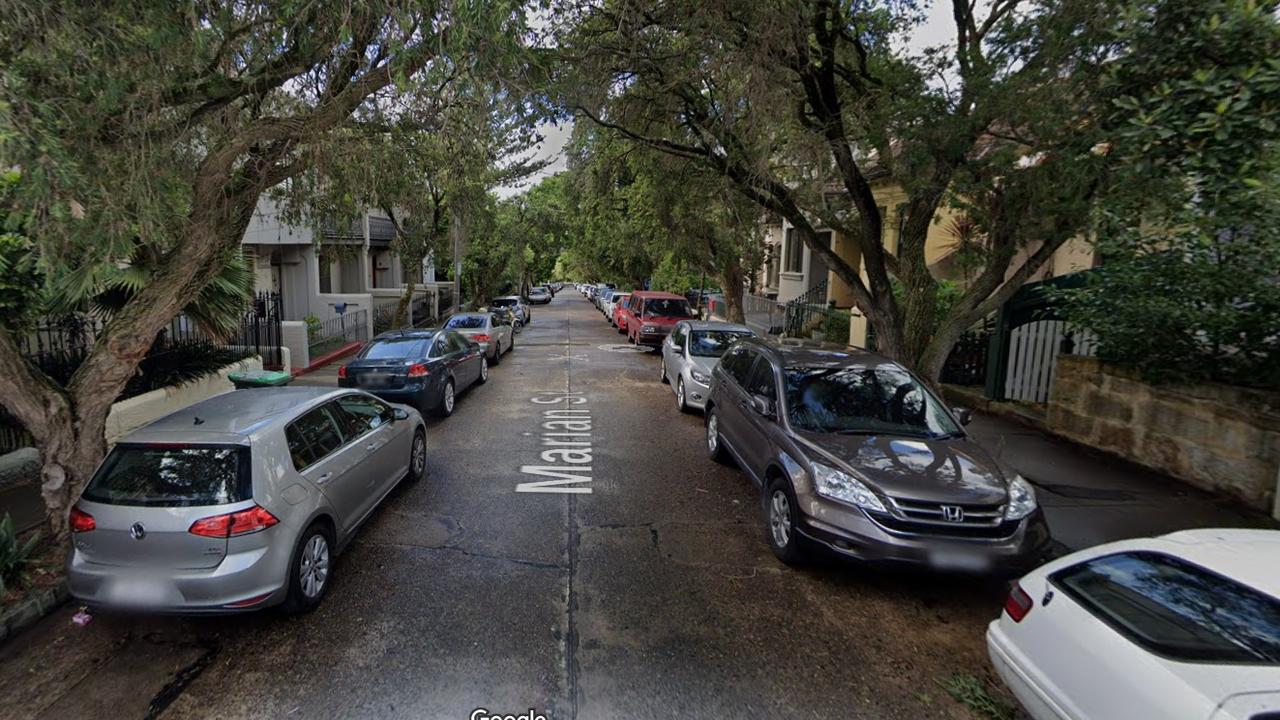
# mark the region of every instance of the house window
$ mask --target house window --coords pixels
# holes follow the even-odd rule
[[[803,272],[803,251],[804,245],[802,240],[798,236],[794,228],[788,228],[785,237],[786,240],[784,252],[784,260],[782,272],[799,274]]]

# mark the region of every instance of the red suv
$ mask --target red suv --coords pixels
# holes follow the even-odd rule
[[[659,346],[670,332],[676,323],[696,317],[687,300],[682,296],[663,292],[637,291],[632,293],[621,313],[620,323],[626,330],[629,340],[637,345]]]

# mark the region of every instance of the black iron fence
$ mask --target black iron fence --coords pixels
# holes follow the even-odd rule
[[[213,350],[242,351],[244,355],[260,355],[266,367],[279,367],[281,363],[281,301],[278,293],[263,292],[255,295],[236,329],[223,338],[207,333],[193,320],[184,314],[177,316],[158,332],[143,362],[153,366],[162,355],[185,358],[196,355],[203,349]],[[62,317],[45,318],[36,327],[18,337],[19,349],[27,359],[56,381],[66,383],[91,351],[98,335],[103,331],[106,321],[103,317],[81,313],[74,313]]]
[[[964,333],[954,346],[943,366],[941,377],[942,383],[971,386],[984,384],[986,378],[988,354],[991,336],[995,329],[995,315],[988,317]]]
[[[320,356],[354,342],[364,341],[368,336],[369,312],[363,309],[341,314],[325,320],[314,319],[308,320],[309,355],[313,362]]]
[[[185,315],[178,315],[158,332],[150,347],[117,399],[133,397],[149,391],[201,378],[231,363],[252,355],[260,355],[266,367],[279,367],[281,363],[281,306],[279,293],[262,292],[255,295],[237,327],[225,337],[215,336],[201,329],[197,323]],[[85,361],[108,321],[103,317],[78,312],[59,317],[46,317],[33,328],[16,336],[16,343],[25,358],[56,382],[65,385]],[[31,444],[31,438],[14,418],[0,410],[0,453]]]
[[[818,336],[822,339],[847,344],[849,333],[849,312],[836,310],[827,299],[828,282],[822,281],[791,301],[784,305],[782,334],[789,337],[811,337]]]

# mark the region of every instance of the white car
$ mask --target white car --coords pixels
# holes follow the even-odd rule
[[[997,672],[1035,720],[1275,720],[1280,717],[1280,530],[1203,529],[1179,532],[1160,537],[1116,542],[1074,553],[1038,568],[1014,585],[1000,617],[988,626],[987,649]]]

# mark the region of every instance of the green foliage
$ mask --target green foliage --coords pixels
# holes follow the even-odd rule
[[[321,339],[323,331],[323,325],[321,320],[315,314],[308,314],[304,319],[307,328],[308,340],[313,343]]]
[[[826,312],[822,329],[824,341],[842,345],[849,345],[850,335],[851,313],[841,310],[834,310]]]
[[[994,696],[983,681],[975,676],[967,674],[956,674],[939,683],[954,699],[989,720],[1012,720],[1015,716],[1014,710],[1007,704]]]
[[[1135,367],[1155,381],[1212,380],[1274,388],[1280,387],[1280,209],[1280,28],[1274,4],[1241,0],[1218,0],[1198,3],[1163,2],[1148,13],[1133,13],[1126,27],[1135,52],[1112,66],[1109,80],[1122,91],[1113,112],[1115,154],[1120,167],[1100,209],[1097,249],[1105,260],[1085,288],[1063,294],[1069,318],[1099,334],[1099,356],[1112,363]]]
[[[659,261],[652,275],[651,289],[679,294],[683,294],[691,288],[697,288],[702,280],[705,270],[695,267],[686,258],[675,252],[668,252]]]
[[[932,325],[928,329],[928,335],[932,335],[946,320],[954,304],[960,300],[965,294],[965,288],[957,282],[948,280],[937,281],[935,288],[934,313]],[[900,303],[904,303],[907,291],[903,284],[895,280],[892,284],[893,293]]]
[[[33,533],[24,541],[19,540],[10,514],[6,513],[0,521],[0,598],[9,589],[14,589],[29,582],[27,575],[27,569],[32,560],[31,556],[40,538],[39,533]]]

